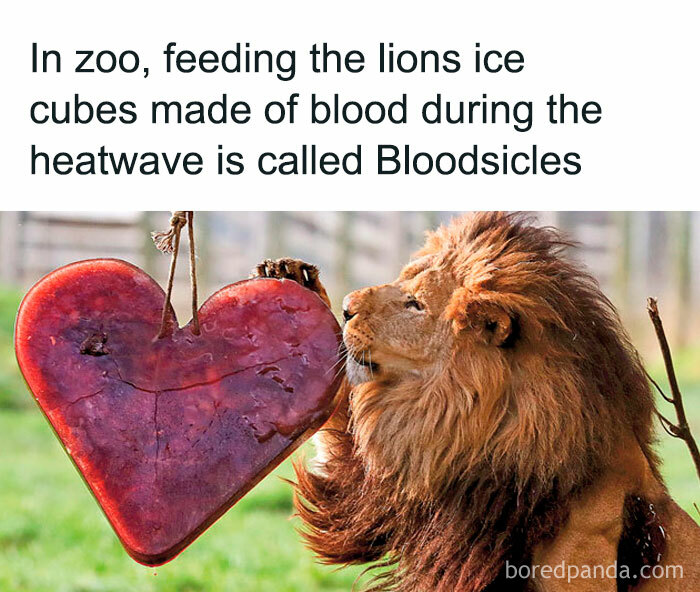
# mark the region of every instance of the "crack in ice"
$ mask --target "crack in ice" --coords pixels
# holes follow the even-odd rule
[[[142,387],[123,378],[116,360],[111,360],[114,364],[117,375],[119,381],[139,391],[149,393],[156,394],[170,392],[177,392],[199,387],[212,385],[232,376],[264,366],[274,365],[285,360],[297,357],[302,357],[304,353],[295,353],[270,361],[261,362],[242,368],[227,373],[214,379],[190,384],[184,386],[161,389],[149,389]]]
[[[179,392],[198,387],[212,385],[220,382],[229,377],[262,367],[271,366],[292,358],[301,357],[305,354],[297,352],[274,360],[261,362],[226,373],[214,379],[191,384],[179,387],[155,390],[141,387],[134,383],[127,380],[122,376],[120,368],[116,360],[112,359],[117,376],[117,380],[133,388],[138,391],[154,395],[154,408],[153,419],[156,448],[154,463],[154,483],[157,484],[158,476],[158,465],[163,462],[160,456],[160,436],[158,424],[158,396],[167,392]],[[209,423],[190,446],[188,452],[198,444],[213,425],[217,417],[220,421],[229,409],[225,410],[223,415],[219,413],[219,404],[215,403],[214,414]],[[104,388],[94,393],[80,398],[69,404],[72,405],[81,400],[100,394]]]
[[[82,401],[96,396],[100,394],[104,391],[104,387],[95,392],[90,394],[84,395],[71,402],[66,405],[65,404],[65,409],[67,409],[72,406]]]

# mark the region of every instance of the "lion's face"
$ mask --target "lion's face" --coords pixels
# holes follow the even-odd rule
[[[345,320],[344,339],[348,352],[347,373],[351,383],[356,384],[375,380],[394,381],[426,375],[447,362],[453,345],[451,323],[445,316],[444,312],[456,284],[434,265],[432,257],[424,257],[406,266],[396,281],[388,284],[367,288],[353,292],[344,298],[343,307]]]

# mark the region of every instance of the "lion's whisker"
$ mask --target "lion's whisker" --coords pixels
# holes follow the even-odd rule
[[[342,366],[346,363],[348,355],[348,351],[344,343],[345,342],[341,342],[338,346],[337,350],[338,360],[328,369],[326,373],[335,370],[338,366]]]
[[[334,380],[338,378],[343,372],[345,370],[346,364],[344,363],[339,365],[336,372],[334,376]],[[347,362],[347,353],[342,360],[343,362]]]
[[[331,367],[331,369],[335,368],[335,367],[344,362],[347,360],[347,354],[341,354],[338,359]]]
[[[343,372],[345,368],[346,367],[342,366],[340,367],[339,367],[336,373],[333,378],[333,380],[336,380]]]
[[[331,371],[335,371],[334,380],[338,376],[344,367],[347,360],[347,353],[343,353],[339,358],[326,372],[326,374],[330,373]]]

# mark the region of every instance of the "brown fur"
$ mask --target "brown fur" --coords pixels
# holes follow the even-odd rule
[[[653,398],[642,365],[614,310],[593,279],[562,255],[568,245],[554,229],[534,227],[524,216],[486,213],[465,217],[435,231],[394,283],[354,292],[346,300],[349,321],[344,330],[350,356],[368,355],[373,363],[368,379],[342,389],[343,404],[319,436],[320,459],[313,471],[297,463],[297,510],[306,526],[304,537],[322,561],[334,564],[370,563],[385,567],[373,582],[376,589],[436,591],[502,589],[504,563],[523,564],[558,536],[580,498],[614,466],[621,439],[627,435],[642,456],[645,467],[663,495],[652,445]],[[418,298],[421,309],[407,301]]]

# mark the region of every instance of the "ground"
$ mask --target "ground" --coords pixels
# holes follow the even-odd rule
[[[337,571],[316,564],[312,555],[302,545],[292,520],[291,489],[279,476],[292,477],[289,461],[279,468],[213,526],[175,561],[157,568],[147,568],[135,563],[126,554],[39,411],[0,411],[0,553],[0,589],[4,592],[132,592],[165,591],[169,592],[264,591],[348,591],[361,569]]]

